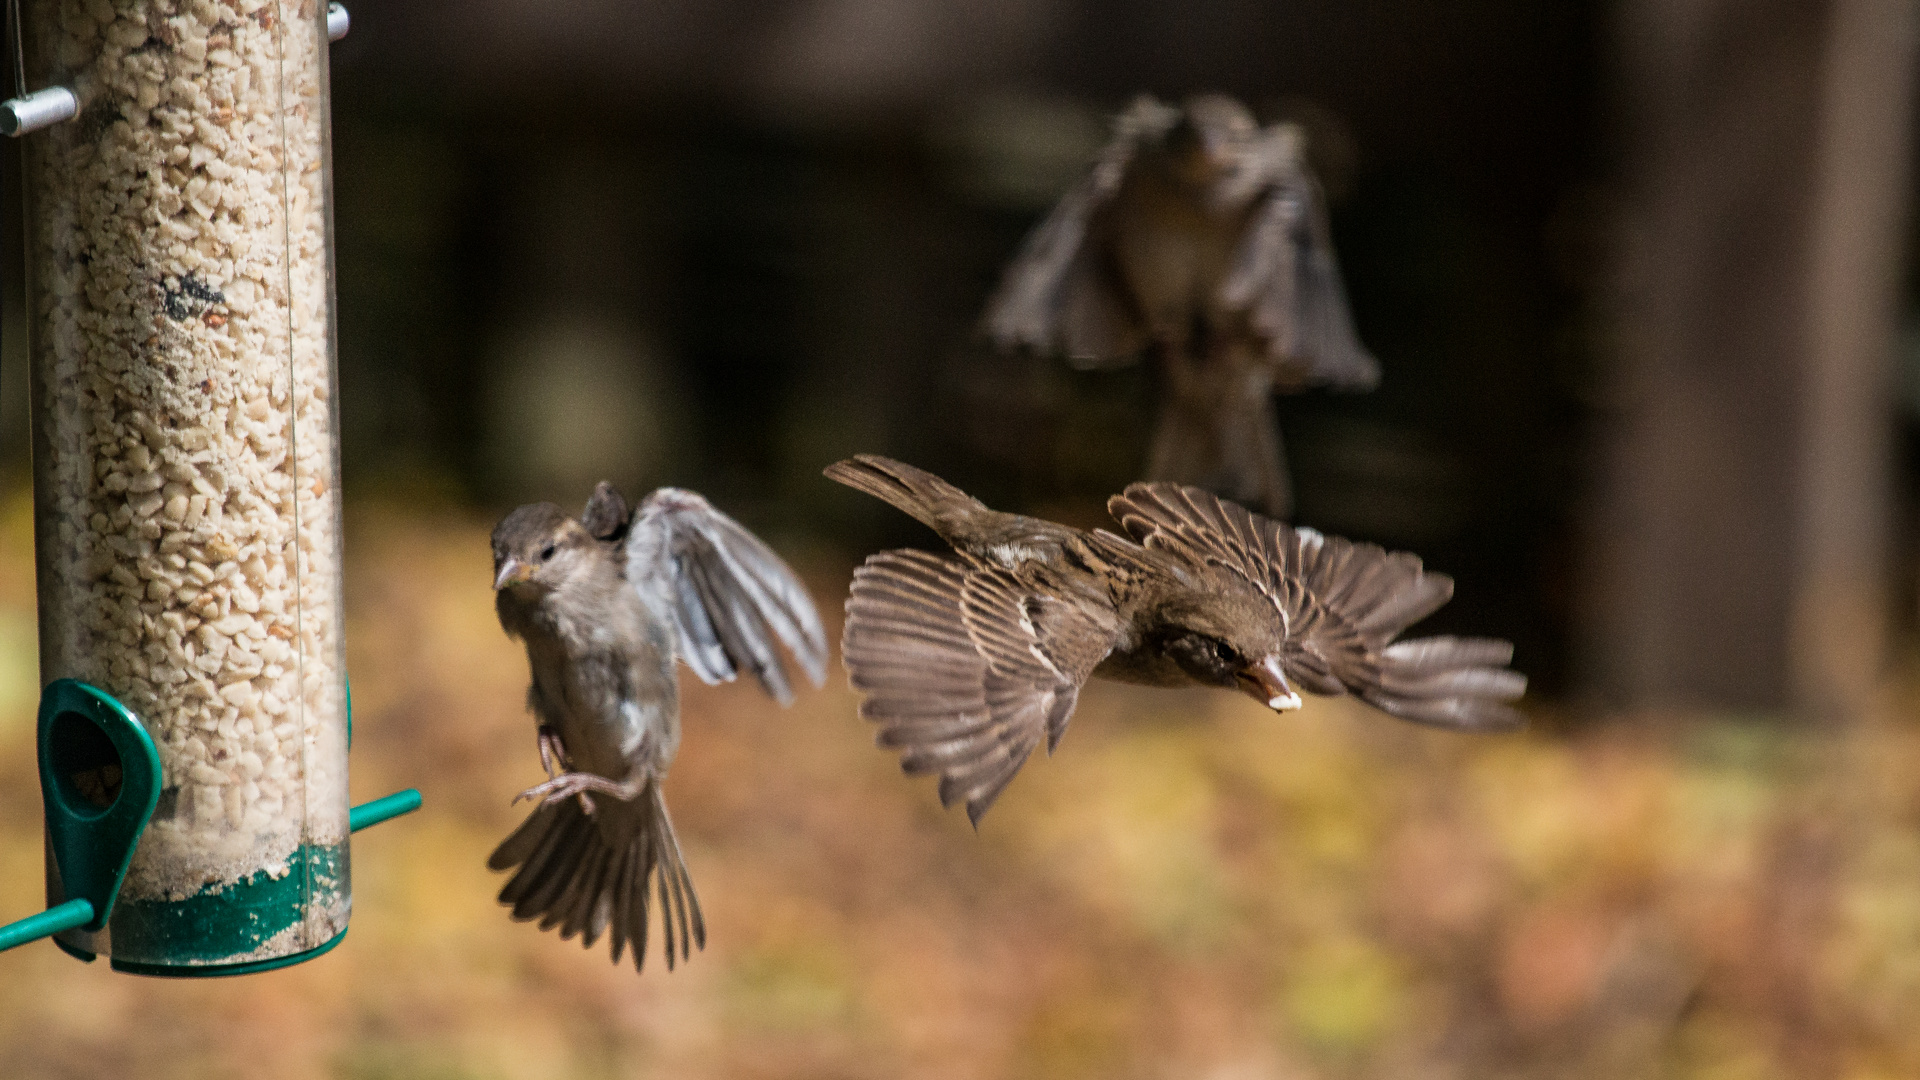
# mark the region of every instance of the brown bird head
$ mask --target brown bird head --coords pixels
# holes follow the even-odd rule
[[[518,592],[535,592],[556,589],[584,559],[591,558],[596,540],[584,527],[552,503],[538,503],[521,506],[508,514],[496,527],[492,536],[496,591],[512,589]]]
[[[1181,179],[1195,188],[1205,190],[1241,166],[1248,146],[1259,134],[1259,127],[1253,115],[1237,100],[1217,93],[1192,96],[1185,102],[1181,118],[1168,133],[1167,145]]]
[[[1301,701],[1284,676],[1281,657],[1286,638],[1286,622],[1277,607],[1255,591],[1226,588],[1171,600],[1158,612],[1163,651],[1193,681],[1206,685],[1239,690],[1279,712],[1301,708]]]

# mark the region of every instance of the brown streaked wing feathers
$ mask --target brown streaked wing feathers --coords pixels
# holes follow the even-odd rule
[[[1452,579],[1424,571],[1419,557],[1287,526],[1196,489],[1168,483],[1133,484],[1109,502],[1109,510],[1135,540],[1201,568],[1227,569],[1267,595],[1287,620],[1288,636],[1283,661],[1289,678],[1315,694],[1351,693],[1402,719],[1439,726],[1483,730],[1510,729],[1524,724],[1522,715],[1506,704],[1524,695],[1526,677],[1506,668],[1512,648],[1506,641],[1438,637],[1393,641],[1412,624],[1435,611],[1452,596]]]
[[[1246,231],[1219,294],[1224,305],[1246,312],[1249,325],[1267,342],[1268,356],[1297,385],[1326,385],[1349,390],[1371,390],[1379,383],[1379,366],[1355,334],[1331,238],[1323,196],[1317,182],[1283,138],[1267,138],[1259,167],[1270,176],[1270,186]]]
[[[901,751],[902,767],[910,773],[938,772],[941,803],[964,802],[975,825],[1045,735],[1051,748],[1063,734],[1081,683],[1099,657],[1086,660],[1087,641],[1100,635],[1091,629],[1059,650],[1023,627],[1022,614],[1048,602],[1029,595],[1005,572],[920,552],[896,551],[874,555],[855,573],[842,649],[852,686],[867,695],[860,707],[861,716],[879,725],[878,743]],[[1111,641],[1098,644],[1102,656]]]
[[[1024,242],[987,305],[982,328],[999,347],[1063,353],[1077,366],[1098,367],[1130,363],[1148,343],[1146,331],[1099,239],[1103,212],[1119,188],[1144,141],[1164,135],[1177,120],[1178,112],[1144,95],[1116,119],[1113,136],[1087,177],[1069,191]]]

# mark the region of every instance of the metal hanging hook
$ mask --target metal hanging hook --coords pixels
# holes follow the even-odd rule
[[[26,89],[24,65],[24,34],[19,9],[19,0],[7,0],[6,13],[7,32],[13,47],[15,97],[0,103],[0,134],[10,137],[18,137],[69,119],[77,115],[79,104],[77,96],[68,87],[54,86],[29,94]]]
[[[7,0],[6,29],[14,51],[14,68],[16,97],[26,97],[24,66],[23,32],[19,11],[19,0]]]

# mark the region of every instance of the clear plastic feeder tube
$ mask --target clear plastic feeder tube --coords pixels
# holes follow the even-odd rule
[[[115,695],[148,729],[162,758],[163,788],[105,932],[62,934],[69,949],[110,955],[118,967],[159,971],[268,964],[327,946],[344,932],[349,912],[347,746],[332,320],[326,6],[322,0],[23,0],[28,79],[73,89],[79,116],[25,138],[41,679],[76,678]]]

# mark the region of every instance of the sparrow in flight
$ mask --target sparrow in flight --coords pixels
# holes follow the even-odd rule
[[[1369,391],[1379,382],[1378,365],[1355,335],[1333,251],[1324,200],[1305,159],[1303,130],[1292,123],[1261,127],[1238,100],[1202,94],[1175,108],[1143,95],[1117,119],[1111,141],[1091,171],[1029,236],[987,305],[983,329],[999,347],[1062,355],[1079,368],[1116,367],[1152,355],[1163,401],[1149,455],[1147,477],[1202,486],[1284,518],[1292,511],[1290,488],[1271,396],[1319,385]]]
[[[744,667],[784,706],[794,699],[791,681],[774,645],[782,644],[815,687],[823,684],[827,647],[818,614],[799,579],[769,547],[695,493],[673,488],[656,489],[634,512],[610,483],[600,483],[578,521],[550,502],[522,506],[504,517],[492,534],[496,612],[507,634],[525,643],[533,679],[527,699],[538,724],[538,749],[549,780],[520,794],[539,803],[531,815],[491,854],[489,868],[515,871],[499,895],[518,921],[536,919],[565,938],[581,933],[588,948],[607,932],[616,964],[630,942],[636,971],[645,963],[651,879],[657,896],[667,967],[705,943],[705,923],[670,820],[661,787],[680,741],[676,657],[708,684],[733,680]]]
[[[1163,482],[1135,483],[1107,504],[1126,536],[994,511],[936,476],[885,457],[863,455],[828,466],[826,476],[889,503],[935,530],[955,551],[951,556],[904,550],[874,554],[854,574],[841,649],[852,687],[864,694],[860,715],[879,725],[878,743],[899,750],[907,773],[938,773],[941,803],[964,802],[975,825],[1043,738],[1051,753],[1065,732],[1081,686],[1091,676],[1154,686],[1213,686],[1241,691],[1279,712],[1299,709],[1300,690],[1323,695],[1351,694],[1400,719],[1460,730],[1503,731],[1523,726],[1523,716],[1508,704],[1524,694],[1526,677],[1507,668],[1513,649],[1507,641],[1447,636],[1395,639],[1451,598],[1452,579],[1423,569],[1418,557],[1284,525],[1192,487]]]

